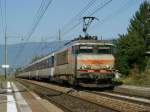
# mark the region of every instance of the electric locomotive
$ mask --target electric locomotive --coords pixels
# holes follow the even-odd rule
[[[88,39],[82,38],[83,39],[75,40],[69,43],[63,48],[57,51],[54,56],[55,61],[54,72],[54,79],[56,80],[70,83],[72,85],[79,85],[89,87],[107,87],[112,86],[112,81],[114,77],[114,63],[113,48],[114,48],[113,44],[108,41],[97,40],[92,38]]]

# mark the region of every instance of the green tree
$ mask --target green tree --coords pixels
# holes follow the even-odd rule
[[[116,57],[116,68],[121,71],[120,72],[124,74],[128,74],[130,70],[131,69],[135,69],[135,68],[139,70],[139,72],[140,72],[144,71],[146,64],[145,56],[144,56],[146,51],[149,50],[150,42],[150,8],[150,4],[148,1],[144,1],[140,6],[139,10],[138,10],[130,21],[130,24],[128,28],[127,34],[123,35],[119,35],[120,38],[118,39],[116,43],[116,47],[117,51],[115,55]]]
[[[32,63],[42,58],[44,56],[40,55],[42,56],[33,56],[31,62]]]
[[[128,48],[128,39],[126,35],[118,35],[121,37],[116,41],[115,45],[116,43],[116,51],[115,55],[116,59],[115,62],[116,60],[115,64],[116,68],[122,73],[124,74],[128,74],[129,73],[128,58],[129,58],[126,51]]]

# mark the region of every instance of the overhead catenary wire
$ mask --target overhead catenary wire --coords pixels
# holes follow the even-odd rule
[[[26,37],[27,37],[26,41],[28,41],[31,37],[39,23],[45,13],[49,6],[52,1],[53,0],[49,0],[45,6],[45,8],[44,6],[42,10],[41,8],[41,12],[40,10],[36,20],[34,21],[32,26],[28,33],[27,33]]]
[[[24,42],[26,42],[27,41],[29,37],[26,36],[30,35],[29,36],[32,34],[34,25],[36,21],[43,9],[45,2],[45,0],[42,0],[42,1],[39,8],[38,9],[33,19],[32,25],[31,26],[28,32],[24,38]],[[22,48],[21,47],[17,55],[16,54],[16,59],[21,52],[23,48],[24,49],[24,44]],[[25,38],[26,38],[26,39],[25,40]]]
[[[40,21],[44,15],[48,8],[52,2],[54,0],[49,0],[45,1],[47,0],[42,0],[42,1],[38,10],[35,17],[34,18],[33,22],[30,28],[25,37],[27,37],[23,40],[26,40],[24,42],[30,41],[29,40],[35,31]],[[24,49],[26,44],[24,43],[23,45],[18,52],[14,60],[14,64],[16,64],[17,59],[20,57]]]
[[[135,5],[135,1],[128,0],[125,4],[123,4],[116,10],[114,11],[116,12],[113,12],[104,18],[100,20],[102,21],[92,27],[89,29],[93,29],[97,28],[98,25],[103,24],[110,20],[114,19],[116,17],[120,14],[124,14],[122,13],[126,11],[130,8],[134,6],[132,5]]]
[[[113,1],[111,0],[109,0],[105,2],[104,3],[99,5],[99,6],[94,9],[93,9],[91,13],[89,11],[89,14],[85,16],[92,16],[96,13],[101,10],[110,3]],[[81,25],[79,24],[83,21],[79,21],[79,22],[66,31],[63,36],[69,33],[79,25]]]
[[[98,9],[97,7],[93,12],[88,15],[92,16],[93,15],[102,9],[110,3],[113,1],[111,0],[106,1],[104,4],[103,4],[99,6],[98,5]]]

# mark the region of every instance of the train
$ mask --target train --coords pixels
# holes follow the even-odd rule
[[[23,69],[19,71],[16,75],[17,78],[21,78],[39,80],[48,80],[54,82],[63,83],[67,83],[74,86],[93,87],[113,87],[113,80],[115,76],[114,71],[114,67],[115,59],[113,54],[114,50],[114,45],[109,41],[99,40],[95,37],[85,38],[80,38],[82,37],[79,38],[74,40],[67,43],[62,47],[61,48],[34,62],[30,64]]]

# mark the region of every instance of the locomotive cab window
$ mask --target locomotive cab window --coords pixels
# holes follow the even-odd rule
[[[109,45],[105,46],[99,46],[97,50],[98,52],[98,54],[112,54],[113,52],[112,46],[107,46]]]
[[[77,46],[74,46],[73,48],[73,52],[77,53],[78,54],[85,54],[83,53],[90,54],[113,54],[113,46],[109,45],[81,45]]]

